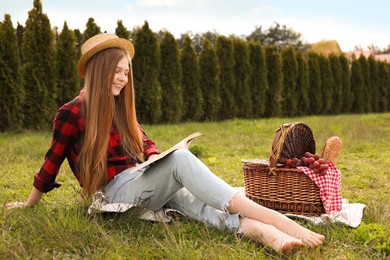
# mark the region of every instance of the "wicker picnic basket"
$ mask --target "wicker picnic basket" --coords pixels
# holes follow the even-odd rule
[[[242,160],[244,176],[245,192],[248,198],[261,205],[275,210],[284,214],[294,214],[308,216],[318,216],[325,212],[322,201],[320,198],[320,191],[317,185],[305,174],[300,170],[296,168],[285,168],[283,162],[291,156],[299,158],[307,151],[315,154],[315,145],[314,138],[309,127],[302,123],[282,124],[275,132],[274,139],[271,148],[271,153],[270,160]]]

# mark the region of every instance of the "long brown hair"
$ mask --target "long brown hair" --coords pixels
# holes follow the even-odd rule
[[[102,51],[94,55],[89,61],[87,66],[84,86],[85,90],[84,100],[85,102],[85,133],[83,141],[83,145],[80,152],[78,170],[79,179],[82,186],[84,195],[88,197],[103,187],[107,181],[107,151],[111,126],[115,123],[118,129],[121,139],[121,144],[123,151],[134,158],[138,161],[144,161],[143,150],[143,143],[136,118],[133,83],[132,70],[130,69],[128,82],[121,92],[119,96],[115,97],[112,93],[112,86],[115,74],[116,66],[123,57],[127,57],[131,67],[129,55],[123,50],[116,48],[111,48]]]

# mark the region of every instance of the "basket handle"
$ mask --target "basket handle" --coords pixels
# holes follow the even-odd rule
[[[277,168],[275,167],[269,167],[267,174],[268,176],[275,175],[276,175],[275,169]]]
[[[274,132],[274,138],[271,146],[270,161],[270,167],[276,167],[277,165],[277,161],[281,151],[281,147],[285,139],[288,129],[296,123],[287,123],[280,125],[280,127]]]

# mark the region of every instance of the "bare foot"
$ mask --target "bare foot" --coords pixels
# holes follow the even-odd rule
[[[245,235],[271,248],[277,252],[286,254],[299,247],[303,245],[302,240],[291,236],[283,232],[271,225],[265,224],[259,221],[250,218],[246,218],[241,221],[241,227],[243,231],[244,235]]]
[[[300,247],[303,243],[301,240],[290,236],[284,233],[272,226],[265,224],[263,224],[269,226],[267,227],[262,227],[263,231],[263,243],[269,246],[277,252],[280,253],[288,253],[292,251],[294,249]]]
[[[323,244],[324,240],[325,240],[325,236],[322,235],[314,232],[305,228],[304,229],[300,234],[298,234],[295,236],[294,237],[298,238],[302,241],[304,245],[312,247],[316,247]]]
[[[276,240],[273,241],[271,246],[276,252],[285,254],[289,253],[295,249],[300,247],[301,245],[302,247],[303,242],[299,239],[294,238],[284,233],[282,233],[286,235],[286,237],[280,238]]]

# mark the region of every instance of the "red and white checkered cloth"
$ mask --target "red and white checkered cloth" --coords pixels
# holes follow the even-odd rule
[[[333,163],[328,163],[329,167],[325,176],[322,176],[313,172],[313,170],[308,167],[299,166],[298,169],[303,171],[306,175],[310,177],[313,182],[320,188],[320,197],[323,203],[326,212],[329,213],[336,210],[342,210],[341,181],[341,172],[335,167]]]

